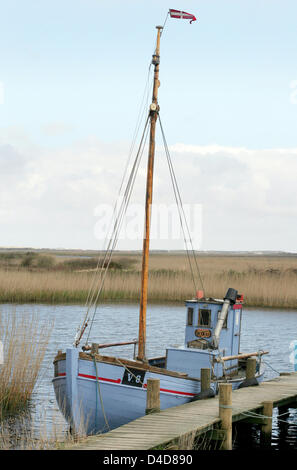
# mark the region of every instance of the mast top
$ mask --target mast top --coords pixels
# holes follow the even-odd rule
[[[163,26],[156,26],[156,29],[158,29],[156,45],[156,48],[154,53],[152,57],[152,63],[154,66],[158,66],[160,62],[160,39],[163,28]],[[155,99],[154,101],[156,101]],[[154,94],[155,96],[155,93]]]

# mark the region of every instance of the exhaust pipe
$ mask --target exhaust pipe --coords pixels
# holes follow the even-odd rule
[[[224,323],[227,316],[229,305],[233,305],[236,302],[238,291],[232,288],[229,288],[224,298],[224,302],[221,310],[219,314],[218,320],[215,329],[214,334],[212,340],[212,345],[213,349],[218,349],[219,345],[220,334]]]

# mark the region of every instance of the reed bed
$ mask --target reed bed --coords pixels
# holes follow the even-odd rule
[[[38,377],[39,373],[51,332],[52,326],[49,322],[41,323],[37,315],[28,313],[6,313],[0,312],[0,329],[4,352],[4,364],[0,366],[0,419],[6,417],[26,408],[28,404]]]
[[[70,448],[74,444],[81,442],[85,439],[85,436],[79,435],[74,435],[70,433],[69,428],[55,422],[51,422],[50,430],[46,425],[41,426],[39,425],[35,426],[34,417],[32,419],[32,413],[24,412],[16,416],[7,418],[7,419],[0,422],[0,450],[60,450]],[[40,417],[39,422],[46,422],[46,415]]]
[[[297,308],[297,257],[239,256],[203,256],[198,259],[206,295],[211,297],[222,298],[229,287],[233,287],[244,295],[244,303],[248,306],[288,308]],[[85,303],[90,285],[93,278],[93,272],[89,270],[70,271],[50,270],[0,270],[0,302],[6,302]],[[201,289],[201,285],[197,276],[194,285],[185,255],[153,254],[150,259],[149,288],[148,299],[152,302],[182,301],[195,296],[196,288]],[[101,299],[105,301],[138,301],[140,289],[140,276],[141,257],[133,254],[134,264],[132,269],[111,269],[107,275]]]

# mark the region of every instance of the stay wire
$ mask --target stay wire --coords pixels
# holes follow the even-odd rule
[[[119,217],[122,217],[123,213],[123,205],[128,194],[131,183],[131,181],[135,181],[136,173],[133,174],[137,159],[136,157],[130,176],[122,202],[119,212]],[[94,296],[97,289],[94,288],[94,285],[98,271],[99,265],[97,265],[96,273],[93,279],[93,293],[88,295],[89,307],[84,320],[83,325],[86,324],[86,320],[88,316],[90,308],[93,304]],[[113,246],[111,249],[111,244],[113,237],[111,236],[108,247],[106,251],[105,256],[102,262],[101,268],[104,268],[107,258],[109,258],[108,264],[106,266],[105,273],[109,266],[113,250]],[[148,74],[147,83],[146,89],[144,93],[142,103],[143,103],[145,98],[145,94],[147,94],[146,99],[148,103],[150,89],[151,87],[149,83],[150,79],[150,73],[151,65],[150,65]],[[141,117],[139,120],[138,130],[139,129],[143,116],[145,109],[147,109],[147,105],[143,110]],[[102,280],[102,276],[105,277],[104,271],[100,270],[99,282],[101,278]],[[140,145],[137,156],[139,154],[143,139],[143,136],[142,137]],[[149,118],[148,114],[147,119],[145,126],[146,130]],[[115,233],[117,221],[116,220],[113,233]],[[117,202],[114,211],[114,217],[117,207]],[[144,135],[145,131],[144,129],[143,135]],[[84,327],[82,325],[81,329]],[[83,336],[81,334],[80,338]],[[124,207],[124,211],[126,210]],[[98,294],[97,297],[98,300]]]
[[[86,342],[87,344],[90,334],[94,320],[97,310],[98,304],[98,300],[102,291],[104,284],[105,279],[109,266],[112,256],[114,250],[118,239],[119,231],[120,231],[124,215],[125,215],[131,196],[135,181],[138,170],[143,153],[145,147],[148,134],[148,125],[149,115],[148,117],[142,138],[141,142],[135,163],[136,163],[135,170],[133,173],[132,178],[130,182],[128,190],[126,193],[125,203],[121,212],[119,221],[115,224],[116,228],[114,235],[112,246],[110,250],[109,259],[102,278],[101,283],[98,290],[97,295],[93,303],[94,311],[91,322]]]
[[[119,210],[118,215],[115,220],[113,230],[110,236],[109,242],[108,246],[106,250],[105,257],[102,264],[103,264],[102,268],[103,268],[107,258],[110,256],[110,253],[114,235],[117,233],[119,221],[122,217],[125,206],[125,202],[129,193],[133,180],[133,176],[137,170],[137,163],[140,153],[143,142],[145,131],[147,127],[148,121],[148,117],[147,119],[145,127],[141,140],[138,152],[137,152],[135,160],[131,170],[127,185],[124,193],[122,202]],[[90,305],[92,305],[94,297],[96,290],[94,290],[92,296],[90,300]],[[102,270],[101,273],[102,275]]]
[[[104,279],[110,263],[113,249],[114,249],[114,239],[117,233],[118,235],[119,223],[121,222],[125,209],[127,205],[126,202],[130,191],[131,193],[131,186],[135,178],[139,164],[138,162],[140,154],[142,154],[141,148],[144,140],[148,125],[149,116],[148,116],[137,153],[135,159],[129,178],[123,198],[119,211],[118,215],[114,223],[113,231],[110,237],[107,249],[106,250],[104,258],[102,262],[99,279],[96,282],[96,275],[93,280],[93,285],[92,292],[89,296],[89,302],[87,310],[81,327],[79,331],[80,335],[76,340],[75,344],[78,345],[81,339],[88,324],[90,317],[90,311],[92,307],[95,303],[94,300],[97,289],[94,284],[102,283]],[[96,298],[98,300],[98,293]]]
[[[187,221],[184,210],[180,192],[179,189],[170,154],[165,135],[160,116],[159,117],[159,121],[163,140],[166,154],[172,180],[173,185],[177,189],[173,191],[177,194],[178,198],[177,205],[181,209],[185,223],[193,256],[196,269],[204,295],[205,295],[204,285],[201,274],[198,264],[197,259],[193,245]],[[188,247],[187,249],[186,238],[184,234],[184,236],[187,253],[188,253]],[[191,262],[188,254],[189,263],[193,273]],[[180,215],[181,224],[183,229],[182,219]],[[196,287],[195,283],[194,281],[195,289]],[[184,229],[183,232],[184,233]]]
[[[197,272],[201,285],[201,286],[204,291],[204,286],[201,274],[197,260],[197,258],[195,252],[190,234],[189,228],[187,222],[180,193],[172,162],[169,151],[164,132],[162,126],[161,119],[160,121],[160,125],[162,129],[162,134],[165,140],[165,143],[167,151],[168,158],[172,169],[172,172],[174,179],[178,195],[180,203],[180,205],[184,218],[188,234],[191,247],[191,251],[192,251],[195,264]]]
[[[169,12],[168,10],[166,17],[166,18],[162,27],[162,30],[160,35],[162,35],[167,21],[168,20]]]
[[[149,81],[150,81],[151,63],[150,64],[147,76],[146,83],[142,98],[139,112],[136,124],[132,141],[129,152],[127,161],[125,167],[124,172],[113,211],[113,216],[111,219],[111,223],[114,218],[117,211],[118,201],[119,201],[122,189],[126,176],[128,168],[134,148],[137,137],[142,120],[144,115],[145,109],[148,109],[144,105],[144,101],[148,95],[150,90]],[[87,298],[85,305],[87,306],[89,302],[90,296],[92,292],[98,271],[100,262],[100,257],[99,257],[95,272],[93,278],[92,282],[90,286]],[[107,232],[108,234],[111,228],[111,224]],[[106,236],[105,243],[108,241]],[[101,264],[101,268],[103,267]]]
[[[127,204],[127,200],[129,199],[132,189],[139,164],[139,157],[142,153],[141,150],[145,133],[144,129],[144,132],[140,143],[139,150],[136,156],[134,163],[125,192],[119,212],[114,224],[113,232],[110,237],[109,244],[105,257],[104,262],[108,259],[107,263],[105,267],[105,272],[101,273],[100,279],[108,269],[110,262],[113,250],[116,242],[116,238],[118,234],[123,217],[126,210]],[[94,300],[95,293],[98,289],[94,289],[93,294],[91,300],[93,306],[98,298],[98,292],[95,301]],[[145,130],[147,127],[148,118],[146,123]]]
[[[115,248],[118,238],[118,234],[120,230],[122,223],[123,217],[126,211],[129,201],[132,190],[132,186],[131,188],[128,200],[126,202],[124,210],[122,214],[118,225],[117,230],[114,236],[113,243],[112,247],[109,254],[109,259],[102,278],[101,283],[98,290],[97,295],[94,301],[94,311],[89,331],[86,343],[87,343],[90,335],[91,330],[97,310],[98,304],[98,300],[103,289],[104,285],[104,283],[108,270],[111,260],[113,252]],[[133,178],[134,180],[135,178],[136,174]]]
[[[191,270],[192,280],[194,285],[194,289],[197,290],[194,273],[193,270],[188,248],[186,238],[185,232],[184,230],[182,218],[179,204],[177,192],[172,172],[172,167],[170,163],[170,158],[169,160],[168,154],[166,150],[165,142],[164,141],[165,151],[169,168],[174,194],[179,214],[180,222],[183,234],[186,251],[190,269]]]
[[[184,243],[191,272],[193,284],[194,284],[194,289],[197,290],[197,287],[191,261],[187,244],[186,236],[183,225],[183,222],[180,209],[177,193],[172,173],[172,169],[170,163],[167,152],[166,151],[166,155],[169,168],[173,189],[176,202],[179,214],[179,217],[182,230],[184,239]]]

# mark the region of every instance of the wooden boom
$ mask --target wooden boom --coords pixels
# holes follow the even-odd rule
[[[217,362],[233,360],[234,359],[242,359],[254,356],[257,356],[267,354],[270,352],[268,351],[261,351],[259,352],[247,353],[231,356],[227,356],[216,359]]]
[[[137,344],[138,342],[137,340],[134,340],[130,341],[120,342],[110,343],[106,343],[96,344],[96,346],[98,349],[112,347],[117,346],[121,346],[133,344]],[[92,346],[88,345],[84,346],[83,345],[82,350],[85,351],[92,350]]]

